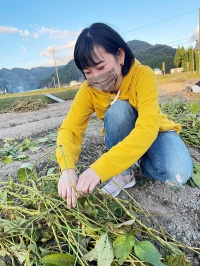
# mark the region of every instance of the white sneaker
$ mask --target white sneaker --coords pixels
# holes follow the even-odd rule
[[[123,175],[114,176],[105,186],[101,189],[104,193],[112,195],[114,197],[115,197],[120,193],[123,188],[129,188],[134,186],[136,182],[135,179],[133,171],[132,171],[128,174],[123,176]]]

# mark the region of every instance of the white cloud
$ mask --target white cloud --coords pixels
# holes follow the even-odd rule
[[[29,36],[30,34],[28,30],[24,30],[23,32],[23,30],[19,30],[19,34],[22,36]]]
[[[17,28],[9,26],[0,26],[0,33],[10,34],[14,34],[18,33],[22,36],[29,36],[30,34],[28,30],[21,30]]]
[[[58,57],[56,57],[56,65],[59,66],[66,65],[73,57],[73,55],[70,55],[66,56],[60,57],[62,56]],[[47,64],[45,65],[48,66],[55,66],[54,60],[49,60]]]
[[[72,58],[73,60],[73,53],[71,53],[66,56],[56,56],[55,61],[56,59],[56,64],[57,66],[61,66],[66,65]],[[52,60],[51,58],[48,62],[44,63],[40,62],[42,63],[37,64],[37,66],[47,67],[51,66],[55,66],[55,63],[52,55]]]
[[[63,55],[59,55],[58,53],[55,53],[58,52],[59,48],[56,49],[58,50],[54,49],[54,51],[57,51],[54,53],[55,57],[56,64],[57,66],[66,65],[72,58],[73,60],[73,49],[71,49]],[[45,57],[50,57],[50,60],[44,64],[44,63],[39,64],[42,66],[55,66],[55,64],[53,55],[53,47],[48,47],[41,55]]]
[[[18,32],[19,30],[17,28],[8,26],[0,26],[0,33],[14,34]]]
[[[30,33],[27,29],[23,30],[19,29],[15,27],[9,26],[1,26],[0,24],[0,35],[1,33],[8,34],[14,34],[18,33],[21,36],[26,36],[24,37],[31,36],[34,38],[38,38],[42,35],[48,35],[50,39],[72,39],[77,38],[80,32],[74,32],[67,29],[62,30],[53,28],[49,28],[42,26],[36,25],[36,31],[32,33]]]
[[[61,39],[72,38],[77,36],[77,32],[70,31],[66,29],[65,30],[61,30],[52,28],[47,28],[43,26],[38,29],[38,33],[41,35],[42,34],[48,34],[50,38],[55,39]]]
[[[198,40],[199,36],[199,27],[198,25],[194,32],[192,36],[190,37],[189,41],[192,41],[190,42]]]
[[[24,46],[22,47],[21,48],[24,53],[28,52],[27,51],[27,48]]]
[[[56,53],[61,51],[68,50],[70,51],[74,49],[75,44],[75,40],[73,41],[71,41],[59,47],[55,47],[51,46],[47,47],[45,50],[40,53],[41,56],[48,57],[53,55],[53,50]]]
[[[39,39],[39,33],[33,33],[33,37],[37,39],[38,37]]]

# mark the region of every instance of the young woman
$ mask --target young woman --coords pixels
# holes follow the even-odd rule
[[[57,159],[62,172],[58,185],[58,193],[63,199],[67,199],[68,208],[75,207],[76,203],[77,191],[80,197],[87,193],[91,193],[100,181],[111,180],[101,189],[106,193],[116,196],[120,193],[121,189],[133,186],[135,181],[131,167],[139,160],[141,172],[144,176],[156,179],[168,184],[181,186],[192,176],[193,166],[188,150],[178,134],[181,129],[180,125],[168,120],[166,116],[160,111],[158,100],[158,92],[155,73],[147,66],[143,66],[134,57],[133,53],[119,34],[107,25],[102,23],[95,23],[83,30],[77,40],[74,52],[74,59],[77,66],[83,73],[86,79],[81,86],[65,119],[58,132],[57,145]],[[90,115],[95,112],[98,117],[104,121],[104,127],[105,143],[109,150],[98,159],[78,177],[75,166],[79,156],[83,137]]]

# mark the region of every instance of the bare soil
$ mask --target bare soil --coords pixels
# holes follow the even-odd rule
[[[171,235],[186,245],[200,248],[200,231],[199,227],[200,221],[200,189],[191,187],[187,185],[176,191],[172,190],[167,186],[157,181],[149,180],[141,187],[141,176],[139,170],[136,174],[137,183],[135,187],[126,190],[131,196],[148,210],[152,216],[154,221],[151,225],[158,229],[158,224]],[[0,145],[2,146],[6,138],[14,138],[21,143],[26,138],[38,139],[45,136],[50,132],[56,132],[66,115],[71,105],[72,101],[66,101],[68,102],[51,104],[46,108],[42,110],[23,113],[10,113],[0,114]],[[86,168],[91,163],[99,157],[106,149],[101,133],[102,125],[102,121],[98,120],[94,114],[90,120],[90,122],[85,134],[82,150],[79,161],[78,166],[80,172]],[[195,84],[198,80],[184,82],[159,85],[159,93],[160,101],[168,101],[172,96],[189,100],[200,99],[200,96],[186,89],[189,86]],[[43,156],[53,148],[46,143],[43,143],[40,150],[36,152],[25,152],[30,157],[28,162],[33,163],[38,159],[37,167],[38,171],[44,171],[45,165],[58,167],[56,162],[49,162],[48,156]],[[18,169],[23,162],[19,161],[13,162],[15,163],[4,165],[0,168],[0,181],[8,180],[11,176],[16,179]],[[192,147],[188,147],[194,162],[200,164],[200,150]],[[200,265],[200,257],[191,255],[192,265]],[[118,196],[124,199],[128,199],[127,193],[123,192]],[[51,154],[55,153],[54,149]],[[191,256],[188,253],[188,258]]]

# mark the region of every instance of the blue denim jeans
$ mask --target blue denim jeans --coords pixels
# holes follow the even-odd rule
[[[140,169],[143,175],[147,177],[159,180],[165,183],[172,184],[181,185],[186,183],[189,178],[193,175],[193,167],[191,158],[188,150],[184,143],[181,139],[179,135],[174,131],[167,131],[163,132],[159,132],[157,138],[152,144],[150,148],[144,153],[140,159]],[[133,130],[138,114],[136,110],[132,107],[128,101],[116,101],[106,112],[104,120],[105,138],[105,143],[108,149],[115,145],[120,141],[121,141]],[[125,174],[130,171],[131,167],[124,172],[121,174]]]

